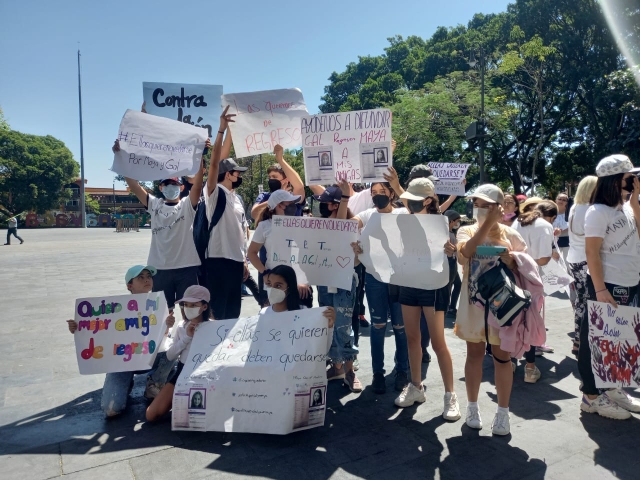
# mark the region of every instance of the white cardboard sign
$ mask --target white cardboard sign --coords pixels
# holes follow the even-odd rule
[[[221,96],[224,88],[220,85],[210,85],[174,83],[143,82],[143,95],[146,113],[167,118],[206,129],[209,138],[218,126],[221,112]]]
[[[447,257],[444,251],[444,246],[449,239],[448,224],[445,217],[441,215],[414,215],[402,214],[398,215],[374,213],[362,231],[361,240],[363,252],[358,258],[365,266],[367,271],[379,281],[395,285],[431,290],[441,288],[449,283],[449,269]]]
[[[158,180],[171,177],[194,176],[200,166],[203,151],[207,137],[207,130],[165,118],[132,110],[127,110],[121,122],[118,137],[120,150],[115,153],[111,170],[126,177],[142,181]]]
[[[471,164],[455,163],[429,162],[427,165],[439,180],[435,184],[435,191],[437,194],[450,195],[456,195],[461,196],[465,194],[465,188],[463,181],[470,165]]]
[[[353,276],[355,255],[350,244],[358,239],[358,222],[354,220],[342,220],[327,218],[280,216],[272,216],[271,246],[267,254],[267,269],[282,264],[290,265],[295,269],[298,283],[339,288],[351,291]]]
[[[175,387],[172,410],[172,430],[181,430],[264,433],[271,434],[286,434],[323,425],[326,407],[326,361],[332,335],[322,314],[324,307],[279,313],[272,313],[241,319],[203,322],[197,329],[190,348],[189,356]]]
[[[154,292],[145,294],[110,296],[76,299],[74,320],[79,324],[74,336],[79,370],[81,375],[101,373],[148,370],[153,363],[160,347],[166,331],[167,304],[163,292]]]
[[[368,110],[322,114],[303,117],[301,125],[306,185],[326,185],[333,184],[343,178],[352,183],[384,181],[383,175],[393,164],[391,145],[391,111],[387,109]]]
[[[302,145],[300,129],[300,119],[308,114],[302,92],[298,88],[241,93],[227,94],[222,96],[222,108],[230,107],[228,113],[236,115],[234,122],[229,124],[231,131],[235,153],[237,158],[273,152],[275,146],[279,144],[286,149],[298,148]]]

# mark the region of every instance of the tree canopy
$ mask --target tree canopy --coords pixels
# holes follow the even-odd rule
[[[58,207],[68,194],[63,185],[71,183],[77,179],[79,172],[79,165],[73,158],[72,154],[63,142],[51,136],[37,136],[0,128],[0,203],[14,215],[27,211],[35,211],[39,213]]]
[[[640,78],[637,66],[629,68],[610,30],[599,2],[595,0],[517,0],[502,13],[489,15],[475,14],[466,26],[439,27],[428,40],[416,36],[391,38],[383,55],[362,57],[346,66],[344,71],[330,75],[320,109],[324,113],[383,107],[391,108],[394,113],[393,134],[399,144],[395,161],[401,173],[420,161],[471,162],[471,185],[475,180],[478,153],[470,152],[463,133],[470,122],[480,117],[480,72],[470,68],[468,61],[473,50],[477,61],[481,46],[485,59],[485,115],[488,135],[485,158],[488,179],[505,187],[513,185],[515,191],[530,190],[532,182],[548,191],[554,191],[575,185],[581,176],[592,172],[597,161],[610,153],[626,153],[635,162],[640,162],[640,89],[634,78]],[[627,52],[640,52],[639,26],[640,8],[628,6],[613,11],[620,18],[618,35],[627,41]]]

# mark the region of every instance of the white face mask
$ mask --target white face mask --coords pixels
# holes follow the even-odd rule
[[[168,200],[175,200],[179,197],[180,193],[180,187],[176,185],[164,185],[162,189],[163,196]]]
[[[272,305],[280,303],[285,300],[286,296],[285,291],[275,288],[269,287],[265,287],[267,292],[269,303]]]
[[[482,225],[486,219],[486,218],[488,214],[488,209],[486,208],[482,208],[474,207],[473,210],[473,214],[474,218],[476,218],[478,222],[478,225]]]
[[[199,316],[201,307],[183,307],[184,313],[188,320],[191,320]]]

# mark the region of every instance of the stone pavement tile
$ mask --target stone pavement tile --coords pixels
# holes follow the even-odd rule
[[[31,480],[42,480],[60,476],[62,473],[60,464],[59,447],[55,444],[47,447],[33,449],[17,454],[13,454],[5,455],[0,458],[0,477],[8,479],[18,479],[23,478]]]
[[[116,462],[90,468],[69,474],[65,474],[63,478],[66,480],[105,480],[109,479],[126,480],[135,480],[135,478],[129,464],[126,460],[124,461]]]
[[[549,466],[546,472],[545,479],[558,480],[593,479],[603,480],[610,479],[638,479],[638,473],[637,469],[631,473],[620,471],[611,471],[599,465],[595,464],[590,457],[579,454],[575,454]],[[537,480],[542,478],[533,473],[532,475],[520,477],[523,480]]]
[[[76,438],[60,443],[60,450],[62,458],[62,471],[66,474],[116,462],[163,450],[169,449],[182,443],[179,437],[162,425],[153,425],[148,423],[111,431],[107,433],[97,433]]]

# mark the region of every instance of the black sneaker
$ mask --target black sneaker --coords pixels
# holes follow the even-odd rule
[[[399,392],[403,391],[407,384],[409,383],[407,373],[401,371],[397,371],[396,374],[394,384],[394,389]]]
[[[431,361],[431,356],[427,349],[425,349],[423,350],[422,359],[422,363],[430,363]]]
[[[372,385],[373,391],[377,394],[382,394],[386,393],[386,384],[384,374],[380,373],[375,373],[373,377]]]
[[[370,322],[366,319],[364,315],[359,315],[359,319],[360,327],[364,328],[368,328],[370,326]]]

